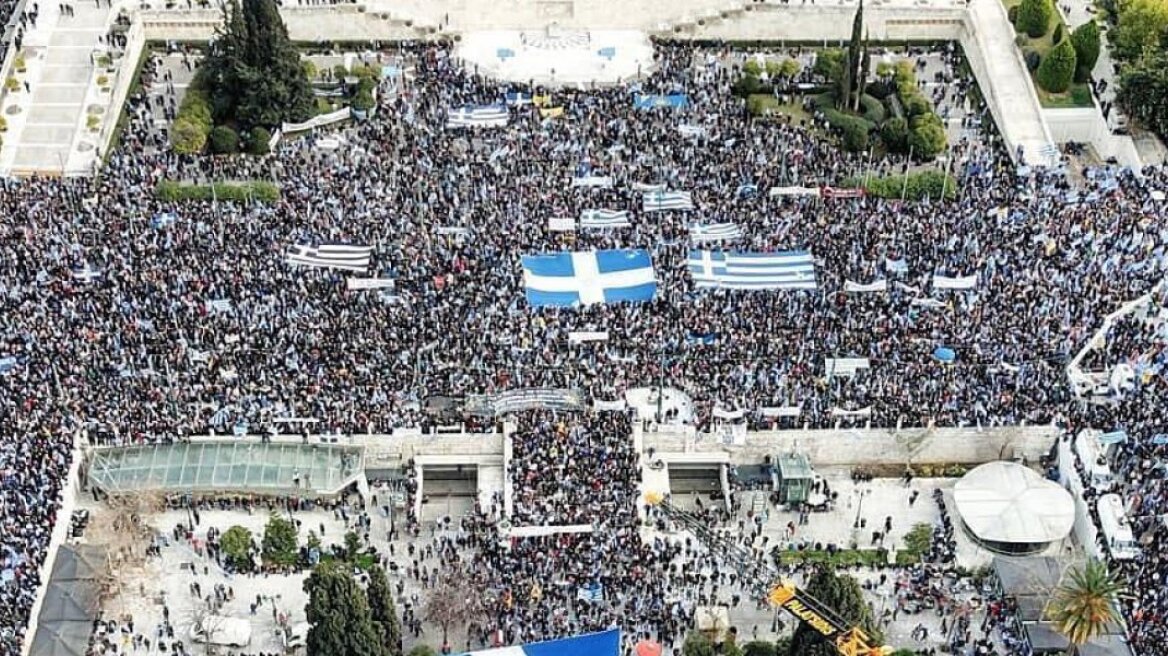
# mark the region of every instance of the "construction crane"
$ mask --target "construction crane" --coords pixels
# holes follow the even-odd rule
[[[775,567],[761,560],[731,539],[712,530],[708,521],[674,506],[659,493],[648,493],[645,500],[678,526],[689,530],[716,558],[737,568],[744,585],[749,587],[757,597],[766,599],[774,606],[785,610],[816,631],[835,646],[842,656],[888,656],[892,651],[891,647],[874,645],[869,637],[860,627],[850,626],[832,609],[814,597],[799,589],[793,581],[781,577]]]

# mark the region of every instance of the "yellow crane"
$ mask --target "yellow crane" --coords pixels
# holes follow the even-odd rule
[[[793,581],[782,579],[774,568],[759,560],[737,543],[712,531],[706,521],[693,514],[675,507],[659,493],[647,493],[646,502],[659,509],[663,515],[692,532],[714,556],[736,567],[747,585],[752,585],[755,592],[766,599],[774,606],[785,610],[816,631],[835,646],[842,656],[888,656],[893,650],[888,646],[875,645],[868,635],[858,626],[850,626],[832,609],[814,597],[799,589]]]

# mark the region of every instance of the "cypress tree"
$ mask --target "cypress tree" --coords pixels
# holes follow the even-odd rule
[[[304,583],[304,589],[309,595],[307,610],[307,620],[311,625],[307,637],[307,652],[316,656],[387,656],[387,648],[381,641],[375,628],[365,594],[347,570],[332,563],[325,563],[318,566]]]
[[[838,575],[828,566],[824,566],[813,574],[804,588],[807,593],[835,611],[847,626],[858,626],[865,631],[874,644],[880,644],[883,638],[877,628],[858,582],[851,575]],[[791,641],[790,654],[801,656],[838,656],[838,652],[833,644],[825,639],[818,631],[804,623],[800,623],[796,629]]]
[[[380,640],[385,647],[387,656],[401,656],[402,652],[401,626],[385,572],[381,566],[377,565],[369,570],[370,580],[366,591],[372,619]]]
[[[230,0],[224,7],[224,25],[217,32],[195,84],[207,91],[216,123],[235,123],[244,131],[257,127],[274,127],[286,121],[302,121],[311,116],[313,99],[309,80],[300,62],[299,53],[291,41],[274,0]]]

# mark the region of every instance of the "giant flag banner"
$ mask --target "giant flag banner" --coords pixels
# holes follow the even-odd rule
[[[620,629],[609,629],[611,630],[555,640],[470,652],[462,656],[618,656],[620,649]]]
[[[486,105],[482,106],[469,106],[452,109],[448,112],[447,127],[452,128],[466,127],[483,128],[502,127],[507,125],[509,121],[509,113],[506,106],[496,105]]]
[[[975,274],[967,276],[950,277],[934,274],[933,281],[933,285],[935,289],[954,289],[961,290],[972,289],[977,286],[978,276]]]
[[[601,303],[644,302],[654,298],[657,284],[649,253],[645,250],[601,250],[584,252],[567,252],[522,256],[522,263],[527,302],[534,307],[568,307]]]
[[[817,284],[814,259],[808,251],[786,251],[766,253],[754,252],[728,252],[701,250],[694,250],[689,253],[688,266],[698,288],[738,289],[745,290],[816,289]]]
[[[654,191],[643,194],[643,211],[648,212],[675,210],[694,210],[692,196],[689,192],[673,191]]]
[[[685,94],[676,93],[667,95],[655,94],[636,94],[633,99],[635,108],[641,110],[659,108],[666,108],[681,109],[689,106],[688,96]]]
[[[356,245],[340,244],[323,244],[319,246],[303,245],[293,246],[285,256],[285,261],[290,264],[304,265],[322,268],[331,268],[362,272],[368,270],[373,247]]]

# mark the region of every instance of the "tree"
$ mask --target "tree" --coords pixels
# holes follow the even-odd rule
[[[694,630],[688,633],[682,647],[682,652],[683,656],[715,656],[714,646],[708,637],[704,633]]]
[[[818,52],[812,69],[814,73],[829,81],[834,81],[839,79],[844,69],[845,51],[837,48],[830,48]]]
[[[1120,5],[1119,17],[1116,26],[1109,35],[1116,56],[1121,59],[1134,62],[1149,49],[1155,49],[1168,27],[1168,4],[1162,0],[1124,0]]]
[[[472,580],[471,574],[458,567],[453,567],[445,570],[429,593],[425,602],[423,615],[425,620],[438,625],[442,630],[443,647],[448,644],[448,634],[451,627],[464,626],[484,615],[484,608],[481,596],[468,586],[468,581]]]
[[[786,654],[777,654],[775,645],[769,642],[756,640],[756,641],[747,642],[743,647],[742,651],[744,656],[786,656]]]
[[[433,648],[424,644],[417,644],[408,652],[408,656],[438,656]]]
[[[828,608],[832,608],[847,626],[857,626],[864,630],[875,644],[882,644],[882,636],[877,628],[858,582],[850,575],[837,575],[832,568],[825,566],[819,569],[810,577],[805,587],[807,594],[816,597]],[[834,644],[824,638],[820,632],[804,623],[800,623],[796,629],[791,642],[790,654],[801,656],[838,656]]]
[[[150,518],[165,509],[165,499],[160,493],[153,491],[140,491],[134,493],[109,497],[103,505],[93,513],[86,531],[87,540],[92,544],[99,544],[104,547],[105,559],[95,577],[102,594],[125,600],[121,594],[127,582],[135,580],[148,561],[147,548],[156,532],[150,523]]]
[[[299,561],[299,553],[298,536],[295,527],[291,521],[274,513],[266,524],[262,540],[262,555],[265,562],[286,567],[294,565]]]
[[[798,75],[802,68],[800,62],[791,58],[786,58],[781,63],[779,67],[779,75],[789,80]]]
[[[1163,51],[1146,55],[1137,63],[1129,67],[1120,75],[1117,101],[1129,115],[1149,129],[1163,137],[1168,135],[1168,52]]]
[[[934,158],[945,149],[947,142],[947,136],[940,118],[934,113],[930,112],[922,115],[915,116],[910,123],[911,129],[908,139],[909,146],[917,159],[928,160]]]
[[[880,129],[880,137],[888,151],[895,153],[903,153],[908,151],[908,142],[909,130],[907,121],[903,118],[895,117],[885,122]]]
[[[1046,34],[1054,14],[1054,10],[1050,0],[1022,0],[1017,13],[1016,27],[1019,32],[1023,32],[1032,38],[1037,38]]]
[[[1056,589],[1047,614],[1059,631],[1077,648],[1104,632],[1108,625],[1117,624],[1119,620],[1117,605],[1119,597],[1124,593],[1124,586],[1107,568],[1101,561],[1091,560],[1079,568],[1074,568],[1067,573],[1066,578]]]
[[[1075,80],[1079,82],[1087,82],[1100,54],[1100,34],[1098,26],[1093,19],[1074,30],[1071,36],[1071,42],[1076,54],[1076,69]]]
[[[252,554],[252,533],[243,526],[235,525],[224,532],[220,538],[220,546],[229,563],[235,568],[244,571],[250,571],[253,565]]]
[[[387,646],[380,641],[372,620],[366,596],[347,569],[332,562],[318,565],[304,582],[304,589],[309,596],[306,614],[310,625],[306,642],[307,653],[317,656],[385,656],[389,653]]]
[[[274,0],[234,0],[224,5],[224,26],[217,30],[204,63],[196,77],[194,86],[207,92],[216,124],[234,122],[244,131],[257,126],[272,127],[287,121],[303,121],[312,115],[313,98],[310,82],[297,50],[290,40]]]
[[[264,155],[270,153],[270,144],[272,136],[271,132],[263,127],[256,127],[250,133],[247,146],[247,151],[254,155]]]
[[[790,653],[791,641],[791,636],[782,636],[775,641],[775,654],[778,656],[786,656]]]
[[[231,154],[238,151],[239,139],[238,135],[231,127],[224,125],[218,125],[211,131],[209,139],[212,152],[216,154]]]
[[[380,642],[386,646],[386,656],[402,656],[402,638],[400,622],[384,569],[379,565],[375,565],[369,571],[369,581],[366,591],[372,620]]]
[[[836,108],[842,111],[858,112],[866,75],[863,63],[867,49],[866,44],[863,40],[863,4],[861,0],[853,19],[852,33],[847,52],[839,77],[835,80],[837,89],[835,99]]]
[[[1038,69],[1036,77],[1040,86],[1047,91],[1053,93],[1065,93],[1070,86],[1074,78],[1076,67],[1076,52],[1069,40],[1064,40],[1054,47],[1042,61]]]
[[[186,155],[200,153],[205,147],[208,133],[196,122],[192,119],[187,117],[178,117],[172,125],[170,134],[172,146],[175,152]]]

